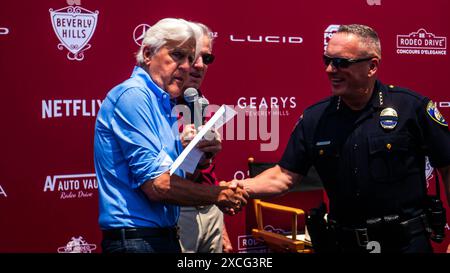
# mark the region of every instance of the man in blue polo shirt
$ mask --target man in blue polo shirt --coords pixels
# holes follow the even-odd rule
[[[176,229],[179,213],[179,205],[200,205],[215,204],[225,211],[237,212],[246,202],[247,194],[241,187],[230,188],[223,186],[208,186],[196,184],[183,178],[184,174],[179,169],[171,177],[168,170],[182,149],[178,136],[177,118],[171,114],[176,98],[180,96],[188,76],[190,67],[200,51],[202,33],[197,24],[180,19],[166,18],[153,25],[146,33],[141,47],[137,55],[137,65],[134,69],[131,78],[113,88],[108,94],[98,114],[95,128],[94,149],[94,161],[99,184],[99,223],[103,233],[102,247],[104,252],[181,252]]]

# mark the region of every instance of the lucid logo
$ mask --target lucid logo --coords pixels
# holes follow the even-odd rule
[[[378,6],[381,5],[381,0],[367,0],[367,4],[371,6],[378,5]]]
[[[298,36],[273,36],[267,35],[269,36],[261,35],[237,35],[231,34],[229,39],[233,42],[245,42],[264,43],[262,42],[269,43],[280,43],[295,44],[299,44],[303,43],[303,38]]]

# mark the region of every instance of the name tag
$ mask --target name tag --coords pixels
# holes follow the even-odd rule
[[[316,145],[317,146],[323,146],[331,144],[331,141],[319,141],[321,142],[317,142]]]

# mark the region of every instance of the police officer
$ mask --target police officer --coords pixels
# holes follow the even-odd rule
[[[367,25],[342,25],[332,37],[323,57],[332,92],[331,96],[306,109],[298,121],[279,164],[255,178],[246,179],[241,182],[252,198],[285,193],[305,175],[310,167],[314,165],[322,180],[330,201],[329,223],[336,242],[336,251],[351,252],[363,252],[375,249],[384,252],[432,252],[427,231],[428,223],[424,213],[427,193],[425,174],[425,156],[429,157],[432,166],[439,169],[449,197],[450,185],[450,134],[447,123],[431,100],[407,89],[382,84],[377,78],[381,57],[380,41],[376,32]]]

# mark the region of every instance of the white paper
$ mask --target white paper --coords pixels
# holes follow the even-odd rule
[[[199,141],[204,137],[206,133],[212,129],[218,129],[234,117],[238,113],[233,109],[226,105],[222,105],[209,121],[206,123],[194,138],[173,163],[170,169],[170,176],[179,168],[189,173],[193,173],[195,170],[197,165],[203,154],[199,149],[195,148]]]

